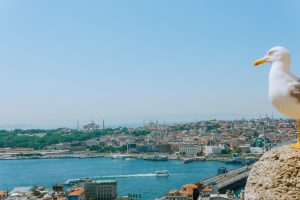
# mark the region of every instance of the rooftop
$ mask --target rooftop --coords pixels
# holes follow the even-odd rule
[[[15,187],[12,191],[11,190],[9,194],[16,193],[26,193],[31,191],[32,187]]]
[[[182,187],[184,189],[194,189],[198,187],[194,184],[187,184]]]
[[[211,186],[207,186],[203,188],[202,191],[212,191],[212,187]]]
[[[169,192],[168,195],[170,196],[181,195],[179,196],[184,195],[192,195],[193,193],[193,189],[197,188],[197,185],[193,184],[187,184],[183,186],[182,187],[182,188],[178,190],[174,190]]]
[[[80,196],[81,195],[86,191],[82,188],[75,188],[77,189],[73,189],[71,193],[69,193],[69,196]]]
[[[7,194],[7,190],[0,190],[0,196],[6,196]]]

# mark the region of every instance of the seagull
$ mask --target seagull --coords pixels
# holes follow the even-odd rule
[[[275,108],[282,114],[290,118],[297,120],[298,132],[298,140],[296,144],[291,144],[290,147],[300,149],[300,79],[290,72],[290,65],[291,59],[289,51],[285,47],[277,46],[270,49],[264,57],[258,60],[253,63],[255,67],[264,63],[268,62],[272,64],[269,74],[269,98]]]

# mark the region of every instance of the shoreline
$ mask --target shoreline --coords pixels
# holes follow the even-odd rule
[[[20,156],[15,152],[11,155],[9,154],[13,152],[7,152],[7,156],[0,156],[0,160],[25,160],[46,159],[78,159],[99,158],[120,159],[126,160],[124,159],[143,159],[147,156],[153,155],[155,154],[126,154],[114,153],[114,154],[90,152],[81,152],[75,153],[71,152],[67,154],[51,155],[39,155],[29,156],[23,155],[25,156]],[[226,157],[222,156],[216,157],[208,156],[210,157],[203,157],[206,159],[202,160],[198,160],[194,158],[196,157],[189,157],[194,160],[192,162],[214,161],[225,162],[232,160],[232,157],[228,156]],[[163,155],[168,157],[167,161],[168,160],[176,160],[181,161],[185,159],[187,159],[187,157],[183,157],[172,155],[160,154],[158,155]],[[115,156],[119,156],[122,155],[124,156],[122,158],[118,158]],[[40,153],[38,154],[44,153],[36,151],[35,153]],[[160,161],[152,160],[153,161],[159,162],[163,162],[164,161]],[[21,154],[23,153],[18,153]]]

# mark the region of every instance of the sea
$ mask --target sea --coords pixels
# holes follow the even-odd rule
[[[66,158],[64,159],[35,159],[13,160],[0,160],[0,189],[6,189],[10,190],[15,187],[26,186],[40,185],[52,188],[52,185],[58,183],[64,183],[68,180],[72,179],[91,178],[96,180],[101,179],[117,179],[117,184],[118,196],[125,196],[129,194],[141,194],[142,198],[146,200],[161,197],[171,190],[180,188],[183,184],[193,183],[212,176],[216,175],[219,167],[224,166],[229,170],[241,167],[240,165],[227,164],[217,161],[197,161],[190,163],[184,164],[179,160],[157,161],[149,161],[141,159],[122,159],[100,158],[87,158],[83,159],[73,158]],[[161,171],[168,170],[170,174],[168,177],[159,177],[155,176],[155,171]]]

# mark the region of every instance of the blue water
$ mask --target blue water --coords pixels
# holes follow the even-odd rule
[[[217,174],[218,167],[225,166],[228,170],[236,168],[241,166],[235,165],[230,165],[220,162],[214,161],[196,162],[184,164],[177,160],[172,160],[159,162],[153,161],[147,161],[139,159],[127,160],[103,158],[89,158],[87,159],[41,159],[19,160],[0,160],[0,189],[6,188],[10,190],[14,187],[19,186],[43,185],[49,187],[56,183],[63,183],[70,179],[90,177],[88,178],[102,178],[106,179],[113,178],[117,179],[118,183],[118,195],[126,195],[129,193],[141,193],[143,199],[153,199],[162,196],[171,189],[178,188],[185,184],[196,182],[200,180]],[[154,176],[154,171],[167,170],[171,173],[169,177],[158,177]]]

